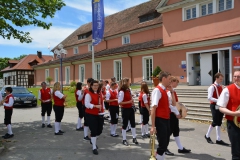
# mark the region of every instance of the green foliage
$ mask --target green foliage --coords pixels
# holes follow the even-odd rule
[[[15,60],[20,60],[28,55],[21,55],[18,57],[12,58]]]
[[[51,81],[54,80],[50,77],[47,77],[46,80],[51,86]]]
[[[32,39],[29,32],[25,32],[20,30],[21,27],[33,25],[45,29],[49,29],[52,24],[53,23],[48,23],[43,21],[48,17],[53,18],[56,12],[62,8],[66,4],[61,0],[20,0],[22,1],[16,0],[1,0],[0,3],[0,36],[1,36],[5,39],[13,39],[11,38],[18,39],[22,43],[31,43]]]
[[[158,77],[158,76],[161,71],[161,69],[158,65],[154,70],[152,74],[153,77]]]
[[[75,87],[76,86],[76,82],[74,81],[73,80],[70,84],[71,87]]]
[[[69,90],[70,93],[75,93],[76,87],[74,86],[75,87],[70,87]]]

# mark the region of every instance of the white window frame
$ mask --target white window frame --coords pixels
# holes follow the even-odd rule
[[[70,74],[71,76],[70,71],[70,66],[66,66],[65,69],[65,83],[66,85],[70,84]],[[69,82],[67,82],[67,69],[69,69]]]
[[[88,44],[88,50],[89,52],[92,51],[92,43],[90,44]]]
[[[79,82],[84,83],[85,80],[85,64],[81,64],[83,65],[79,65]],[[82,78],[81,74],[82,75],[81,71],[81,67],[83,67],[84,69],[84,74]],[[83,81],[80,80],[83,78]]]
[[[224,0],[224,9],[221,11],[219,11],[219,1],[221,0],[217,0],[216,4],[217,10],[217,12],[221,12],[229,10],[234,9],[234,0],[230,0],[232,1],[232,8],[228,8],[227,10],[226,6],[227,8],[227,0]]]
[[[130,44],[130,35],[126,35],[122,36],[122,45],[126,44]],[[127,43],[125,42],[125,38],[128,38],[129,40],[129,42]]]
[[[114,62],[114,77],[116,77],[116,81],[119,82],[122,78],[122,59],[118,59],[120,60],[116,60],[112,61]],[[120,62],[121,64],[121,69],[120,67],[121,72],[120,73],[120,77],[118,78],[117,74],[118,76],[117,69],[117,64],[115,63]]]
[[[143,80],[149,82],[151,82],[151,78],[153,70],[154,72],[153,63],[153,56],[144,56],[146,57],[142,57],[142,66]],[[146,64],[146,59],[152,59],[152,67],[151,65],[152,69],[152,73],[150,70],[150,73],[148,81],[147,79]]]
[[[101,62],[96,62],[94,66],[95,66],[95,75],[94,79],[98,80],[102,80],[101,79]],[[97,74],[97,65],[100,65],[99,69],[100,67],[100,71],[98,72],[100,72],[99,77],[99,79],[98,79]]]
[[[46,79],[49,77],[50,73],[49,74],[49,69],[45,69],[45,81],[48,81]],[[49,83],[47,82],[46,82],[47,84]]]
[[[213,6],[216,6],[216,0],[211,0],[200,4],[199,7],[200,14],[198,15],[202,16],[206,16],[209,15],[216,13],[216,7]],[[206,5],[206,15],[202,15],[202,6],[205,5]],[[212,13],[207,13],[209,12],[208,7],[208,6],[211,2],[212,4]]]
[[[78,54],[79,52],[79,50],[77,46],[73,48],[73,54]],[[74,51],[78,50],[77,51],[77,52]]]
[[[54,78],[55,82],[59,82],[59,68],[55,68],[54,71]],[[56,70],[58,72],[58,76],[56,76]]]

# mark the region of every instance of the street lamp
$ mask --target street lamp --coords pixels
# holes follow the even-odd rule
[[[65,56],[66,58],[67,50],[63,49],[63,45],[61,44],[59,44],[58,47],[59,48],[54,50],[54,54],[56,54],[56,58],[59,58],[60,60],[60,70],[61,84],[61,88],[63,94],[63,80],[62,65],[62,60]]]

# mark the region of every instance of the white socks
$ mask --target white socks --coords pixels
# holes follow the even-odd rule
[[[115,124],[114,127],[114,134],[116,134],[117,126],[117,124]]]
[[[77,126],[77,130],[78,129],[82,127],[81,121],[81,118],[78,118]]]
[[[210,125],[206,135],[207,138],[211,137],[210,136],[211,132],[213,129],[212,125]]]
[[[122,129],[122,132],[123,140],[126,140],[126,130]]]
[[[115,125],[114,124],[110,124],[110,130],[112,132],[110,132],[112,136],[115,132],[114,133],[115,127]]]
[[[140,114],[140,118],[139,123],[142,123],[143,116],[144,115]]]
[[[45,124],[45,116],[42,116],[42,124]]]
[[[50,123],[50,116],[47,116],[48,126]],[[45,120],[45,117],[44,118]]]
[[[91,137],[91,139],[93,150],[96,149],[96,137]]]
[[[131,128],[133,138],[136,138],[136,128]]]
[[[87,137],[88,135],[88,131],[89,127],[85,126],[84,127],[84,137]]]
[[[162,156],[161,156],[158,154],[157,153],[156,159],[159,160],[164,160],[165,158],[165,154],[164,152]]]
[[[221,126],[216,126],[216,140],[219,141],[221,140]]]
[[[149,125],[147,123],[145,126],[145,133],[148,134],[149,134]]]
[[[174,137],[176,143],[178,147],[178,149],[182,150],[183,148],[182,144],[181,144],[179,136],[178,137]]]
[[[55,122],[55,133],[58,133],[59,131],[59,122]]]
[[[12,135],[13,134],[12,131],[11,124],[9,124],[7,125],[8,133],[8,134]]]
[[[142,136],[145,135],[145,125],[142,124],[141,127]]]

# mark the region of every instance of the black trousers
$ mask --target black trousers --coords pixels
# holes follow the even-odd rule
[[[143,120],[142,124],[144,125],[148,124],[149,120],[149,112],[146,107],[142,107],[141,109],[142,109]]]
[[[217,126],[221,126],[223,118],[223,116],[224,114],[218,110],[215,109],[215,104],[210,104],[211,114],[212,112],[212,118],[213,120],[211,125],[214,127]]]
[[[139,111],[141,115],[142,113],[141,101],[138,101]]]
[[[62,106],[57,106],[53,105],[55,106],[52,108],[54,108],[55,116],[55,122],[61,122],[62,119],[64,114],[64,107]]]
[[[179,127],[179,120],[174,113],[171,113],[170,116],[170,136],[169,137],[173,134],[174,137],[178,137],[179,135],[180,130]]]
[[[111,124],[118,124],[118,118],[117,118],[119,115],[119,106],[109,106],[109,108],[111,119]]]
[[[87,122],[86,115],[85,111],[86,109],[85,105],[82,105],[84,118],[84,126],[88,127],[89,126]]]
[[[240,160],[240,128],[239,128],[235,125],[233,121],[229,121],[228,119],[227,123],[227,127],[229,139],[231,143],[231,150],[232,156],[232,160]]]
[[[85,115],[89,125],[89,128],[91,132],[91,137],[95,137],[101,135],[103,128],[104,118],[103,120],[103,115],[94,115],[86,113]]]
[[[135,128],[135,113],[133,108],[121,108],[122,116],[123,123],[122,125],[122,129],[126,130],[126,129],[128,125],[128,121],[130,121],[131,127],[131,128]]]
[[[77,102],[76,105],[78,109],[79,117],[80,118],[82,119],[84,116],[84,110],[83,112],[84,109],[82,103],[83,102]]]
[[[5,114],[4,123],[7,127],[8,124],[11,124],[11,119],[13,111],[12,109],[5,109]]]
[[[105,109],[108,110],[109,110],[109,103],[105,101],[104,100]]]
[[[44,116],[45,116],[46,111],[47,112],[47,116],[51,116],[52,108],[52,102],[48,102],[50,103],[41,103],[42,110],[41,111],[41,115]]]
[[[169,143],[170,124],[170,120],[169,119],[165,119],[157,117],[155,119],[155,124],[156,128],[158,144],[157,153],[162,156],[167,149],[167,147]]]

